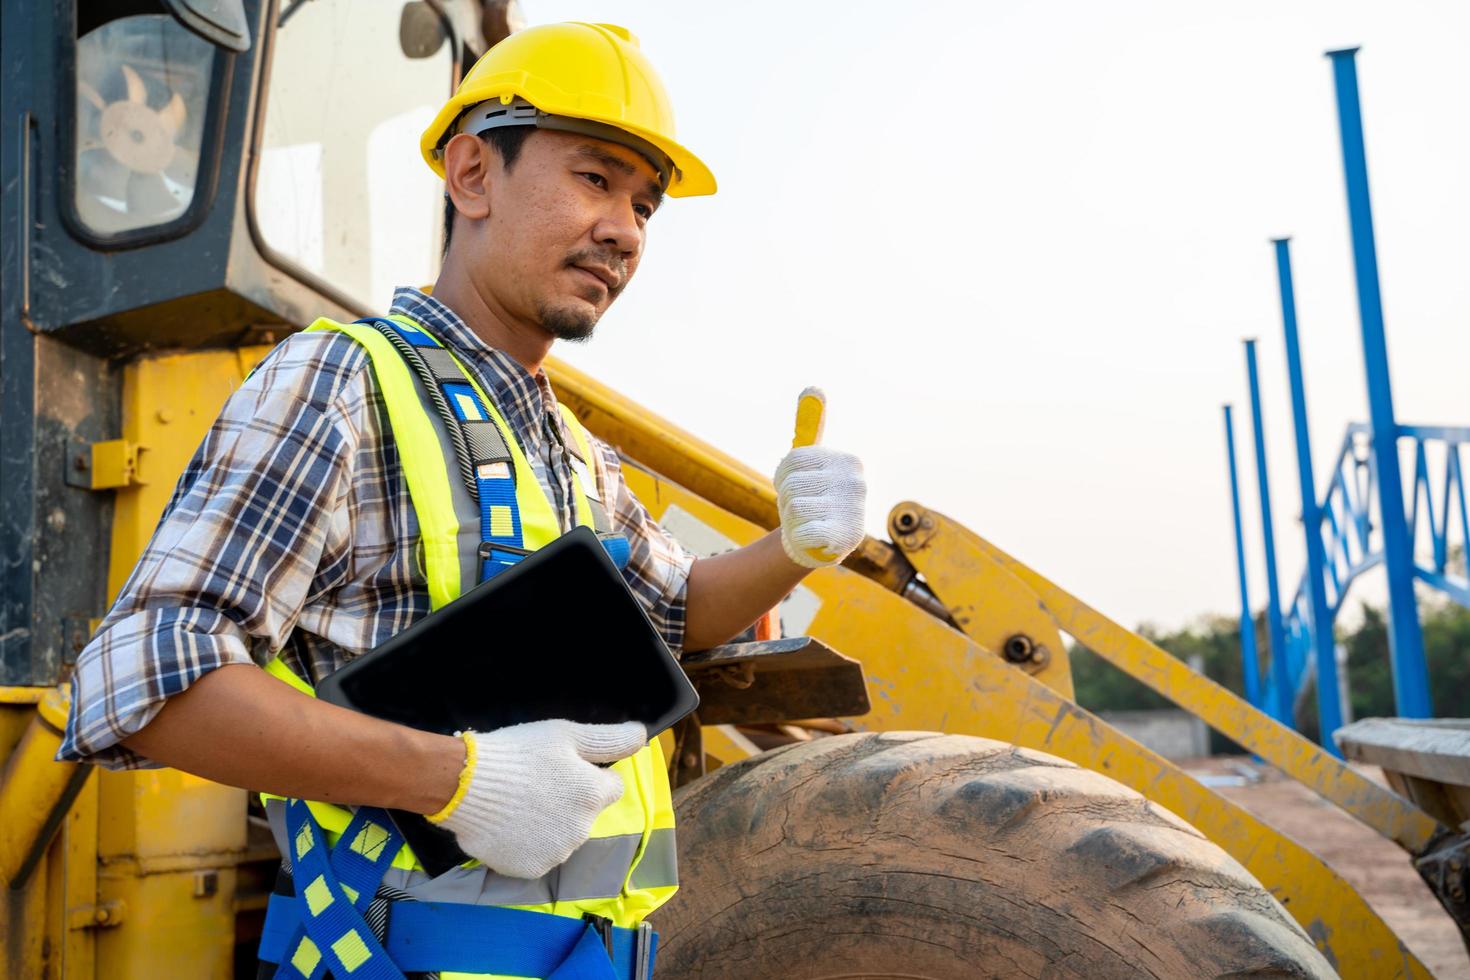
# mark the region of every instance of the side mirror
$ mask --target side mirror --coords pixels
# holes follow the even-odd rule
[[[448,36],[442,15],[422,0],[411,0],[401,9],[399,29],[400,48],[405,56],[412,59],[421,59],[431,57],[442,47]]]
[[[251,38],[242,0],[163,0],[164,7],[180,24],[209,43],[234,52],[244,52],[251,47]]]

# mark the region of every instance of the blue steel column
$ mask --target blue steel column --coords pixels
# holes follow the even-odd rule
[[[1252,412],[1253,429],[1267,575],[1267,616],[1272,697],[1264,710],[1289,727],[1295,728],[1292,708],[1294,697],[1287,660],[1285,634],[1281,610],[1273,525],[1255,346],[1255,339],[1246,339],[1245,346]]]
[[[1255,639],[1255,629],[1250,607],[1243,541],[1243,536],[1231,405],[1227,404],[1223,406],[1230,483],[1241,611],[1240,619],[1241,645],[1244,683],[1247,700],[1254,706],[1261,707],[1259,672],[1259,659]]]
[[[1397,713],[1406,718],[1428,718],[1432,713],[1423,640],[1414,591],[1413,544],[1407,527],[1398,450],[1398,429],[1393,408],[1357,80],[1354,57],[1356,48],[1328,52],[1334,75],[1372,430],[1372,449],[1378,488],[1385,563],[1389,587],[1390,649]]]
[[[1316,678],[1320,742],[1330,753],[1341,756],[1331,736],[1342,724],[1333,625],[1325,594],[1325,557],[1321,534],[1321,518],[1317,507],[1299,342],[1288,238],[1274,239],[1292,405],[1307,559],[1306,585],[1311,614],[1311,636]]]

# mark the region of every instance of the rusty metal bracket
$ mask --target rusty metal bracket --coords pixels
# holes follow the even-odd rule
[[[675,747],[670,764],[670,783],[676,789],[705,775],[706,767],[702,733],[702,722],[697,712],[677,722],[673,729]]]
[[[699,721],[705,725],[778,723],[800,718],[858,716],[871,710],[861,665],[807,636],[751,643],[730,644],[686,655],[681,663],[700,696]]]
[[[933,590],[955,626],[985,648],[1069,698],[1074,694],[1068,657],[1059,630],[1034,591],[996,560],[973,534],[945,516],[913,502],[903,502],[890,512],[889,523],[895,544]]]
[[[148,448],[125,439],[116,439],[92,443],[70,439],[67,444],[65,482],[71,486],[92,490],[116,489],[146,483],[141,474],[141,463]]]
[[[69,929],[108,928],[121,925],[126,918],[127,908],[126,903],[120,900],[74,906],[67,910],[67,925]]]
[[[713,673],[721,681],[728,686],[740,690],[745,690],[753,686],[755,677],[753,660],[725,666],[716,669]]]
[[[1463,833],[1437,840],[1425,853],[1413,860],[1416,869],[1459,928],[1464,942],[1470,949],[1470,835]]]

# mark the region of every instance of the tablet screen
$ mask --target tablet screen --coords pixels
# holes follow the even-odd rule
[[[316,690],[321,699],[407,726],[448,735],[467,730],[485,732],[526,722],[557,718],[586,723],[643,722],[651,739],[698,707],[698,695],[592,531],[579,527],[325,678]],[[428,872],[437,875],[466,860],[450,834],[417,815],[392,810],[393,819]]]
[[[318,692],[324,699],[415,728],[449,734],[464,730],[484,731],[557,717],[587,723],[644,722],[652,738],[697,707],[697,694],[591,530],[578,528],[490,581],[482,584],[324,680]]]

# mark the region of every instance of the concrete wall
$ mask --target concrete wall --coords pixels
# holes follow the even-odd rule
[[[1209,755],[1209,731],[1204,723],[1185,711],[1174,709],[1131,711],[1108,711],[1098,712],[1101,718],[1150,749],[1170,759],[1200,757]]]

